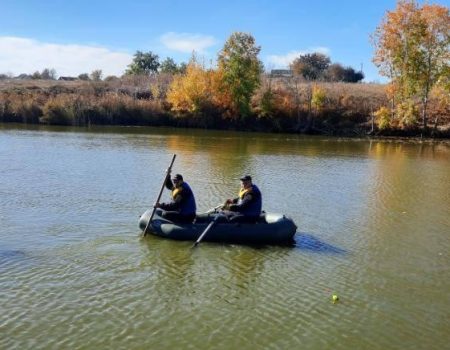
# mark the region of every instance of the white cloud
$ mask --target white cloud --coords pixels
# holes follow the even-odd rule
[[[121,75],[132,60],[132,55],[123,52],[113,51],[103,47],[72,44],[57,44],[42,42],[28,38],[14,37],[0,37],[0,73],[9,72],[15,75],[22,73],[29,73],[46,68],[54,68],[59,76],[75,76],[85,72],[89,73],[96,69],[101,69],[104,75]]]
[[[167,48],[171,50],[186,53],[190,53],[193,51],[200,53],[205,53],[206,49],[216,44],[216,39],[212,36],[208,36],[200,34],[181,33],[169,32],[161,36],[160,39],[163,45]]]
[[[288,67],[293,60],[301,55],[306,55],[304,54],[316,52],[324,54],[329,55],[330,51],[327,47],[313,47],[305,50],[294,51],[290,51],[289,53],[282,55],[271,55],[267,56],[267,62],[272,65],[273,65],[277,68],[284,68]]]

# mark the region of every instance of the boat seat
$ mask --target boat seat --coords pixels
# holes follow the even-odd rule
[[[211,222],[214,218],[215,213],[210,214],[204,213],[206,214],[197,214],[196,218],[194,221],[194,223],[198,224],[201,223],[207,223]]]

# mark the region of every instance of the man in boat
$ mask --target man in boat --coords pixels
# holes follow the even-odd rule
[[[241,187],[237,197],[233,199],[227,199],[224,208],[225,209],[224,213],[231,222],[252,223],[256,223],[261,214],[262,204],[262,196],[260,191],[257,186],[253,184],[251,176],[247,175],[239,179],[241,182]]]
[[[188,183],[184,182],[183,175],[177,174],[171,179],[168,177],[165,184],[166,188],[172,191],[172,199],[170,203],[160,203],[156,204],[156,208],[160,208],[158,215],[170,221],[178,223],[192,223],[196,216],[196,204],[194,195]]]

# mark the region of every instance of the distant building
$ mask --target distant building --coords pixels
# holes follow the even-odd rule
[[[64,76],[60,76],[58,80],[67,81],[74,81],[79,79],[75,77]]]
[[[31,79],[31,75],[23,73],[15,77],[15,79],[23,80],[27,80]]]
[[[292,77],[293,75],[292,70],[284,69],[273,69],[270,74],[271,74],[272,77]]]

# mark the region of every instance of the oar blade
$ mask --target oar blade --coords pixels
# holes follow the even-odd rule
[[[216,223],[219,218],[219,215],[217,215],[214,219],[214,220],[210,222],[206,228],[196,241],[191,248],[195,248],[201,241],[204,237],[211,229]]]

